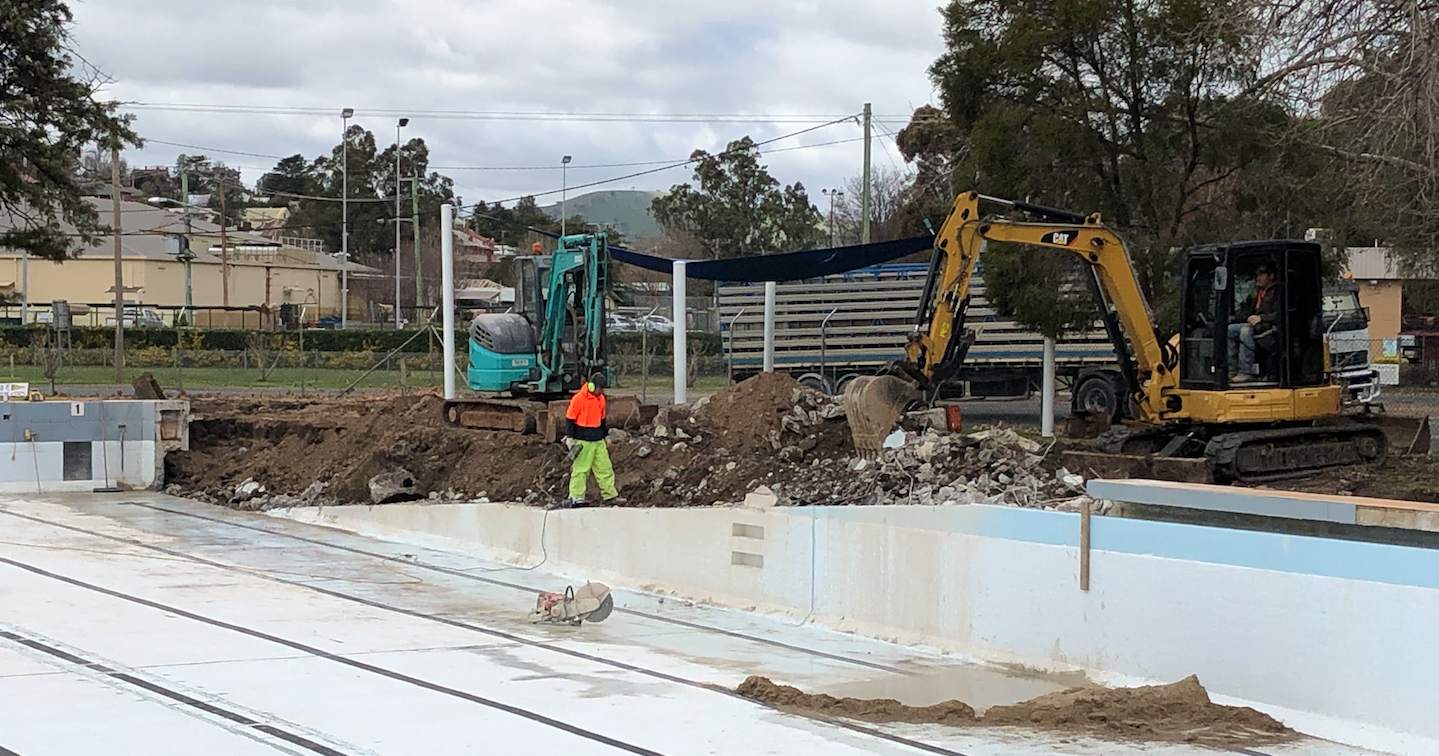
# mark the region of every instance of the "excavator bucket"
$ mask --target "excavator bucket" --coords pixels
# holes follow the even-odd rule
[[[913,383],[892,375],[858,377],[847,385],[844,394],[844,409],[856,449],[865,453],[879,452],[885,437],[889,435],[906,406],[915,398],[917,386]]]

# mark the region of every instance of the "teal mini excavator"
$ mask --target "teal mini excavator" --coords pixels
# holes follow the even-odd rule
[[[522,255],[515,258],[515,303],[511,312],[480,314],[469,326],[469,366],[466,376],[467,387],[480,395],[445,402],[445,420],[460,427],[533,432],[549,401],[567,398],[595,371],[609,372],[605,309],[610,293],[610,257],[606,233],[561,236],[551,255]]]

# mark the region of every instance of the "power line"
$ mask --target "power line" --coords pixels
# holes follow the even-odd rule
[[[678,114],[607,112],[573,113],[538,111],[474,111],[395,109],[356,109],[356,115],[392,116],[397,115],[416,118],[459,120],[524,121],[667,123],[741,123],[820,124],[847,117],[831,114],[682,113]],[[192,103],[152,103],[131,101],[119,104],[126,109],[177,112],[197,112],[221,114],[255,115],[332,116],[341,109],[295,106],[215,105]]]
[[[642,171],[635,172],[611,178],[594,181],[544,192],[528,194],[495,201],[494,204],[516,201],[529,197],[536,198],[560,193],[564,191],[588,188],[616,182],[686,166],[698,161],[695,157],[686,160]],[[824,123],[755,143],[742,149],[730,149],[707,156],[713,158],[739,152],[783,140],[793,138],[823,128],[847,121],[853,118],[851,114]],[[465,207],[476,207],[480,203],[474,203]]]
[[[544,166],[431,166],[429,170],[440,171],[558,171],[563,167],[558,165],[546,165]],[[661,160],[598,164],[568,164],[568,170],[608,168],[622,168],[641,167],[673,164],[675,160]],[[776,153],[815,148],[862,141],[862,136],[813,144],[767,150],[762,153],[767,155]]]

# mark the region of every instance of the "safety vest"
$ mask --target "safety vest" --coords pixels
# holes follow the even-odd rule
[[[586,383],[573,396],[568,407],[566,418],[582,428],[600,428],[606,417],[606,399],[604,395],[591,393]]]

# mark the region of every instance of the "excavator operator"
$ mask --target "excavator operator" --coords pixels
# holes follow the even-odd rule
[[[1274,343],[1284,299],[1281,287],[1276,280],[1274,263],[1265,261],[1260,263],[1255,272],[1256,289],[1254,297],[1245,301],[1243,305],[1237,308],[1228,328],[1229,363],[1231,371],[1230,383],[1244,383],[1261,379],[1255,351],[1260,347],[1268,348]]]
[[[586,490],[589,474],[593,471],[605,505],[624,505],[624,501],[618,494],[615,485],[615,476],[607,448],[606,400],[605,396],[606,380],[604,372],[598,371],[573,395],[567,410],[569,455],[572,466],[569,485],[569,497],[559,504],[559,508],[573,508],[586,506]]]

